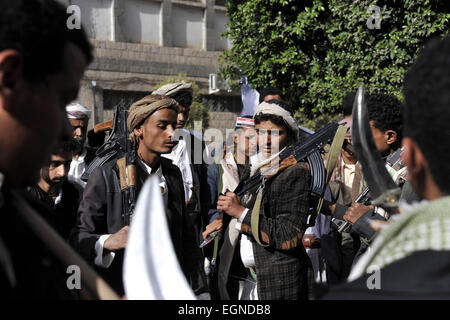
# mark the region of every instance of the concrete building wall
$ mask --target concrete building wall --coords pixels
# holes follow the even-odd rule
[[[71,4],[79,6],[81,9],[81,20],[82,24],[85,28],[89,37],[101,40],[113,40],[113,0],[72,0]]]
[[[125,40],[134,43],[144,43],[158,45],[162,45],[161,9],[161,5],[159,2],[155,2],[144,0],[130,0],[125,1],[124,12],[124,22],[122,30]]]
[[[176,4],[172,4],[172,43],[174,47],[181,47],[199,49],[203,49],[205,41],[204,22],[204,7],[189,6],[182,4]]]
[[[214,28],[215,32],[215,37],[216,41],[215,46],[216,50],[221,50],[230,49],[232,46],[232,41],[228,39],[221,39],[221,34],[226,31],[226,24],[227,24],[229,20],[227,16],[226,15],[226,11],[224,10],[215,10]]]
[[[216,5],[214,0],[185,1],[179,0],[60,0],[66,5],[76,5],[80,7],[81,19],[94,47],[94,60],[89,66],[82,81],[78,101],[93,109],[90,127],[97,123],[112,119],[112,104],[123,98],[128,101],[151,92],[156,84],[171,76],[184,74],[199,85],[203,103],[211,109],[210,127],[216,127],[225,132],[224,124],[234,125],[234,120],[239,108],[239,93],[226,93],[222,102],[221,91],[213,96],[209,95],[209,74],[218,73],[219,67],[218,58],[222,50],[232,47],[228,39],[220,39],[220,34],[225,30],[228,20],[225,7]]]

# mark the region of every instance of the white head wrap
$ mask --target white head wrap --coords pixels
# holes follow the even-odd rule
[[[66,106],[66,111],[68,119],[85,119],[85,118],[89,119],[91,112],[89,109],[82,105],[77,103],[72,103]]]
[[[255,110],[255,116],[259,114],[267,114],[276,115],[282,117],[286,123],[295,133],[298,137],[299,128],[298,130],[298,125],[296,121],[292,116],[291,113],[275,103],[269,103],[264,101],[258,105]]]

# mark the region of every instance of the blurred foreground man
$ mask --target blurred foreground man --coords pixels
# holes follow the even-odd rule
[[[404,87],[405,106],[404,111],[404,119],[403,160],[408,169],[409,179],[415,190],[425,201],[414,206],[404,207],[393,223],[379,234],[372,246],[372,250],[366,253],[354,268],[349,277],[350,283],[334,289],[328,299],[450,299],[450,290],[448,284],[450,280],[450,184],[448,178],[450,174],[450,146],[448,142],[450,138],[450,91],[450,38],[432,40],[420,51],[419,56],[405,76]]]
[[[66,136],[70,136],[69,126],[64,107],[77,97],[80,80],[88,63],[92,60],[91,48],[83,29],[68,30],[66,26],[68,16],[64,7],[55,1],[33,0],[0,1],[0,208],[1,221],[0,228],[0,297],[10,299],[36,299],[69,298],[75,293],[66,287],[67,276],[66,269],[30,229],[12,202],[11,190],[24,187],[36,183],[39,179],[39,170],[48,160],[53,147],[64,131]]]

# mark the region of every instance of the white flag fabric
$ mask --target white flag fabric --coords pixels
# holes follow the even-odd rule
[[[241,95],[243,106],[243,107],[242,111],[240,115],[242,116],[247,115],[253,116],[256,106],[258,106],[259,102],[259,94],[257,90],[253,89],[252,90],[251,84],[247,83],[243,83],[241,87]]]
[[[171,239],[161,193],[156,177],[149,177],[144,185],[138,197],[129,233],[127,247],[125,251],[123,277],[125,292],[128,300],[194,300],[195,296],[184,275],[178,262]]]

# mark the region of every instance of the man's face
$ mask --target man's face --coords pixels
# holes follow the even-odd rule
[[[271,121],[262,121],[254,126],[258,135],[258,146],[260,151],[265,157],[269,157],[273,154],[276,154],[286,146],[288,141],[287,131],[282,127],[275,124]]]
[[[87,134],[88,119],[69,119],[69,121],[72,127],[73,131],[73,137],[77,144],[79,149],[82,149],[86,140]]]
[[[39,178],[39,170],[48,160],[54,144],[64,134],[70,136],[70,127],[66,117],[65,106],[76,98],[79,90],[79,83],[87,64],[85,56],[80,49],[71,43],[67,43],[63,51],[62,68],[59,72],[43,78],[40,83],[30,83],[21,77],[17,79],[16,85],[7,98],[4,107],[9,114],[8,123],[8,130],[14,133],[14,139],[12,135],[4,144],[8,154],[5,167],[1,168],[9,182],[14,185],[27,185],[35,183]]]
[[[274,95],[270,95],[270,94],[266,96],[265,96],[263,100],[267,102],[268,101],[272,100],[273,99],[277,100],[281,100],[281,99],[280,95],[276,94]]]
[[[234,137],[234,141],[236,145],[238,158],[238,164],[245,164],[245,158],[246,157],[250,157],[256,153],[257,146],[256,131],[254,128],[239,128],[235,133]],[[243,158],[242,155],[245,155]],[[243,159],[240,159],[241,156]]]
[[[344,150],[342,150],[342,154],[349,162],[356,163],[357,161],[356,156],[351,154]],[[339,123],[342,125],[345,125],[349,129],[352,123],[352,115],[347,115],[349,116],[345,116],[343,120]],[[346,139],[350,145],[352,141],[351,137],[351,135],[348,131],[345,137],[345,141]]]
[[[49,165],[42,168],[41,171],[41,179],[42,179],[51,186],[60,186],[67,178],[68,173],[70,168],[70,164],[72,160],[73,154],[72,152],[63,152],[59,154],[51,154],[51,161]]]
[[[374,122],[375,121],[371,120],[369,121],[372,133],[375,143],[377,149],[383,157],[389,155],[390,151],[389,136],[389,132],[387,131],[391,131],[393,130],[388,130],[384,132],[374,126]]]
[[[188,120],[190,109],[183,106],[179,105],[179,112],[177,116],[177,120],[176,129],[179,129],[184,128]]]
[[[171,152],[175,144],[172,140],[177,124],[177,114],[173,109],[165,108],[155,112],[149,117],[145,121],[139,128],[135,129],[136,136],[141,136],[140,144],[139,148],[144,147],[149,151],[153,153],[162,154]]]

